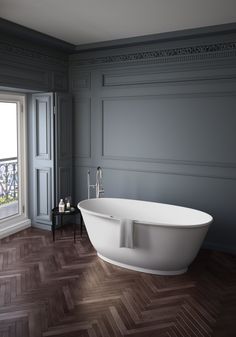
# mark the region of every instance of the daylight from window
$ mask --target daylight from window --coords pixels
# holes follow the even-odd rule
[[[18,213],[18,169],[17,146],[17,104],[12,102],[6,102],[0,101],[0,220],[7,218],[13,215]]]
[[[0,102],[0,159],[7,158],[17,157],[17,132],[16,103],[14,103]]]

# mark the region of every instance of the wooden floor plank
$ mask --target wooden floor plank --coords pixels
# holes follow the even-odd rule
[[[232,337],[236,335],[236,257],[225,253],[205,250],[201,250],[198,256],[185,275],[173,276],[158,276],[126,270],[107,263],[98,258],[86,234],[77,238],[76,244],[73,243],[73,231],[69,228],[64,230],[61,238],[58,234],[57,242],[53,243],[51,233],[37,229],[30,228],[0,241],[0,337],[119,337],[123,336],[138,337]]]

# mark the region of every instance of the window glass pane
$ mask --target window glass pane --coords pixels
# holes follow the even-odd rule
[[[18,214],[19,210],[19,202],[18,197],[19,193],[18,188],[18,165],[17,122],[17,104],[10,102],[4,102],[0,101],[0,220],[7,218],[13,215]]]

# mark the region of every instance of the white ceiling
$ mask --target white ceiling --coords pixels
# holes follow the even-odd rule
[[[225,23],[236,22],[236,0],[0,0],[0,16],[6,19],[77,45],[118,39],[179,30],[221,24]]]

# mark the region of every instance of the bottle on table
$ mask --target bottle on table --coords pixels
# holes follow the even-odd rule
[[[71,196],[69,196],[65,198],[65,207],[66,211],[70,211],[71,209]]]
[[[64,199],[60,199],[59,206],[58,205],[59,210],[59,213],[64,213],[65,211],[65,204],[63,200]]]

